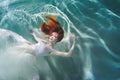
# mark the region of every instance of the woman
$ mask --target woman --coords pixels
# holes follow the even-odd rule
[[[1,29],[0,30],[0,36],[3,36],[1,39],[1,43],[10,39],[12,39],[7,43],[11,43],[7,46],[7,49],[3,50],[3,53],[5,54],[0,54],[0,80],[22,80],[39,80],[38,68],[37,70],[35,63],[36,65],[36,57],[41,56],[47,56],[51,54],[59,55],[60,56],[69,57],[73,52],[75,45],[75,35],[72,34],[73,43],[71,49],[70,48],[69,52],[61,52],[57,50],[53,49],[53,46],[57,43],[61,41],[64,36],[64,32],[56,18],[57,17],[51,16],[52,17],[47,16],[45,17],[50,20],[49,21],[48,23],[43,22],[42,26],[41,27],[41,31],[47,36],[48,40],[48,41],[43,40],[37,36],[36,32],[33,30],[31,33],[37,42],[36,44],[33,44],[29,42],[19,35],[18,35],[15,33],[7,30]],[[1,51],[0,49],[1,53],[2,53],[2,48]],[[6,46],[6,44],[3,45]],[[14,42],[12,43],[10,42]],[[4,33],[4,36],[3,35]]]
[[[38,43],[34,44],[29,44],[29,46],[23,47],[21,47],[21,49],[22,51],[24,47],[24,51],[28,51],[27,52],[32,54],[36,56],[46,56],[50,54],[50,53],[53,54],[61,56],[69,57],[73,52],[75,45],[75,35],[72,34],[73,43],[71,48],[70,48],[69,52],[63,52],[53,49],[53,46],[57,43],[61,41],[64,36],[64,32],[60,25],[60,24],[55,16],[50,16],[52,17],[48,16],[44,16],[48,19],[49,19],[49,20],[48,24],[44,22],[42,23],[41,30],[45,35],[48,39],[48,41],[43,40],[37,36],[37,34],[32,30],[31,29],[31,33],[35,39]]]

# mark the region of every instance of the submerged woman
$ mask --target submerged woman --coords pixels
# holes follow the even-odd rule
[[[34,44],[29,43],[29,45],[22,47],[24,46],[17,46],[18,49],[21,49],[21,51],[25,51],[32,54],[36,56],[46,56],[50,54],[50,53],[53,54],[61,56],[68,57],[72,54],[75,46],[75,36],[76,35],[72,34],[73,43],[69,51],[70,52],[63,52],[53,49],[53,47],[56,43],[61,41],[62,40],[64,36],[64,32],[63,29],[62,29],[60,24],[55,16],[45,16],[48,20],[49,18],[49,22],[47,23],[43,22],[41,28],[41,30],[45,35],[48,39],[48,41],[43,40],[37,36],[37,34],[32,30],[31,29],[31,33],[37,42],[38,43]]]
[[[49,54],[53,54],[61,56],[69,57],[73,52],[75,45],[75,35],[72,34],[73,43],[71,48],[70,48],[69,52],[63,52],[53,49],[53,47],[54,45],[62,40],[64,36],[64,32],[62,28],[61,27],[60,23],[58,22],[56,17],[54,16],[48,17],[50,16],[46,16],[47,19],[49,19],[49,22],[47,23],[43,22],[43,24],[41,26],[41,31],[46,35],[48,39],[47,41],[40,39],[42,38],[37,37],[38,33],[37,35],[36,32],[32,31],[31,32],[33,36],[37,42],[36,44],[31,44],[33,43],[29,42],[19,35],[18,35],[15,33],[7,30],[1,29],[0,30],[0,36],[2,36],[0,40],[2,44],[5,41],[9,41],[7,40],[11,39],[9,43],[11,44],[7,45],[7,50],[5,47],[5,50],[0,49],[0,80],[40,80],[38,72],[40,70],[36,68],[37,67],[35,66],[39,64],[36,64],[36,57],[39,56],[48,56]],[[6,47],[6,44],[2,45]],[[4,33],[4,37],[3,35]],[[2,46],[1,44],[0,46]],[[3,53],[5,54],[2,54]]]

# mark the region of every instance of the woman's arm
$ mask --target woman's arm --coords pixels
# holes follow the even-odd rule
[[[75,45],[75,36],[76,35],[72,34],[73,43],[71,48],[70,48],[69,52],[61,52],[57,50],[52,49],[54,50],[53,51],[52,50],[53,54],[66,57],[70,57],[73,52]]]
[[[33,30],[31,30],[31,33],[34,38],[37,42],[44,41],[46,41],[40,38],[38,33]]]

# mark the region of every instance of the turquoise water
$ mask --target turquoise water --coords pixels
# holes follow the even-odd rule
[[[36,76],[40,78],[37,80],[120,80],[120,27],[119,29],[120,22],[119,9],[117,9],[118,5],[119,4],[120,4],[119,0],[113,2],[117,5],[115,6],[112,5],[112,1],[110,2],[107,0],[52,0],[0,0],[0,38],[0,80],[32,80],[33,76]],[[35,28],[39,28],[42,22],[46,20],[43,15],[52,15],[56,15],[62,26],[65,31],[65,36],[62,42],[61,42],[56,45],[56,49],[63,51],[68,51],[71,45],[70,35],[69,35],[71,32],[76,34],[76,44],[75,49],[73,54],[70,58],[66,58],[58,56],[53,56],[40,57],[36,59],[29,55],[24,55],[24,53],[20,52],[14,50],[14,46],[19,44],[23,44],[27,40],[31,42],[31,43],[35,43],[35,41],[31,35],[29,31],[30,29]],[[16,53],[21,53],[19,54],[14,54]],[[5,29],[5,30],[1,30],[1,29]]]

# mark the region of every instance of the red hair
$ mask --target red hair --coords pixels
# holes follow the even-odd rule
[[[50,35],[54,32],[58,33],[57,42],[61,41],[64,36],[64,32],[60,24],[55,16],[50,16],[52,17],[48,16],[44,16],[49,20],[48,23],[43,22],[41,26],[41,31],[47,35]]]

